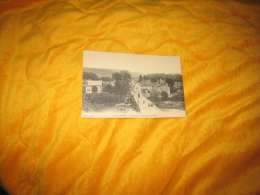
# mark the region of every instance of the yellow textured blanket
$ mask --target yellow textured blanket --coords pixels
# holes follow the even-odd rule
[[[248,3],[240,1],[171,1],[167,0],[125,1],[90,1],[76,0],[12,1],[0,1],[0,184],[11,194],[165,194],[260,194],[260,188],[260,10],[260,5],[252,1]],[[170,119],[81,119],[82,67],[82,50],[108,51],[114,52],[181,56],[187,117]]]

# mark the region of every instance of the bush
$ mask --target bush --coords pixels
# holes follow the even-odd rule
[[[107,105],[112,106],[118,103],[124,102],[123,98],[121,96],[113,94],[106,92],[101,92],[103,93],[98,93],[86,94],[86,98],[88,103],[95,104],[102,104],[107,106],[109,106]]]
[[[165,101],[168,99],[168,93],[164,91],[162,91],[161,94],[161,98],[164,102]]]

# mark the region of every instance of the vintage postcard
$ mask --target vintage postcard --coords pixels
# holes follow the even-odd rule
[[[181,67],[180,57],[176,56],[165,56],[151,55],[133,54],[92,51],[83,51],[83,71],[82,94],[82,118],[161,118],[186,117],[183,85]]]

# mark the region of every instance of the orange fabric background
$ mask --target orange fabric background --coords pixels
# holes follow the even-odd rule
[[[245,3],[237,1],[161,1],[157,0],[135,1],[116,1],[47,0],[43,1],[0,1],[0,164],[0,184],[11,194],[173,194],[260,194],[260,37],[260,5],[253,2]],[[81,119],[82,50],[90,50],[129,53],[181,56],[186,104],[187,117],[168,119]]]

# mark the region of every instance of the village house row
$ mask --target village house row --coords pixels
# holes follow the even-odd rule
[[[170,93],[170,89],[169,84],[164,80],[166,79],[159,79],[155,82],[152,82],[150,79],[140,82],[139,85],[135,85],[138,83],[138,79],[132,79],[131,83],[129,84],[133,87],[137,87],[141,89],[139,89],[145,97],[150,97],[151,92],[158,92],[158,94],[161,94],[162,91],[165,91],[168,95],[170,97],[173,95]],[[101,93],[104,86],[105,87],[107,85],[115,86],[115,81],[113,80],[108,81],[96,80],[86,80],[85,79],[84,84],[86,88],[86,93],[89,94],[93,93],[93,88],[96,88],[96,92],[99,93]],[[174,82],[174,87],[178,90],[182,89],[183,85],[182,82]]]

